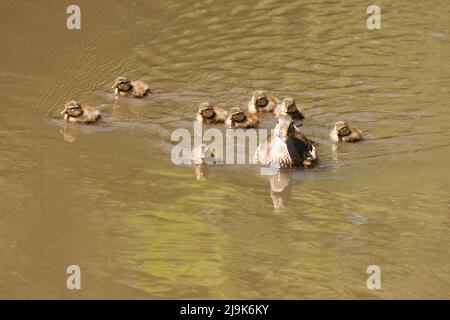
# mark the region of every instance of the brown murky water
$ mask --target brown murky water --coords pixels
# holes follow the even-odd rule
[[[382,11],[382,30],[369,32],[366,27],[368,2],[358,1],[189,1],[76,1],[81,8],[82,30],[66,30],[67,1],[0,1],[1,24],[0,77],[0,149],[0,298],[450,298],[449,165],[450,21],[449,1],[378,1]],[[254,89],[264,88],[281,97],[291,95],[301,101],[308,115],[302,130],[319,143],[320,168],[281,177],[286,187],[282,193],[271,192],[271,181],[253,166],[230,166],[210,168],[207,182],[196,181],[194,168],[172,164],[170,135],[175,128],[192,128],[193,106],[203,100],[230,105],[245,105]],[[73,98],[99,106],[106,118],[102,125],[76,129],[64,127],[60,113],[64,102]],[[122,74],[148,81],[159,94],[146,101],[119,100],[116,104],[110,88],[115,77]],[[328,131],[338,118],[357,123],[367,134],[365,142],[336,148],[328,140]],[[72,263],[82,267],[82,291],[66,290],[66,267]],[[377,264],[382,270],[382,290],[368,290],[366,267]],[[264,118],[263,127],[272,128],[274,119]]]

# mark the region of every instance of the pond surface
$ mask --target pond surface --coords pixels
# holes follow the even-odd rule
[[[76,1],[81,8],[81,30],[66,30],[66,1],[41,2],[1,0],[0,7],[1,20],[0,67],[0,252],[0,298],[214,298],[273,299],[346,298],[450,298],[450,267],[449,184],[450,2],[442,1],[432,5],[422,1],[378,1],[382,11],[382,30],[369,31],[366,27],[367,4],[360,1],[238,1],[234,0],[180,1]],[[284,174],[275,179],[262,175],[254,165],[210,167],[206,182],[197,181],[194,167],[174,165],[170,159],[172,131],[178,128],[192,128],[196,104],[205,101],[229,106],[245,106],[255,89],[265,89],[279,97],[294,96],[304,108],[307,117],[301,131],[319,143],[320,168]],[[61,120],[62,105],[71,98],[100,108],[106,121],[97,126],[68,128]],[[146,100],[115,99],[110,88],[118,74],[148,81],[157,94]],[[356,124],[366,132],[365,142],[335,147],[327,137],[334,122],[340,118]],[[66,290],[66,268],[73,263],[82,270],[82,290]],[[367,290],[368,265],[379,265],[382,275],[382,290]],[[264,116],[261,127],[272,128],[276,120]]]

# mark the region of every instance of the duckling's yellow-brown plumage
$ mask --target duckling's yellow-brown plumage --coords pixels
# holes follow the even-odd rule
[[[120,95],[123,96],[135,98],[142,98],[152,93],[151,89],[150,89],[149,85],[142,81],[141,80],[131,81],[126,77],[120,75],[115,81],[114,85],[111,87],[114,89],[116,97]]]
[[[358,128],[355,126],[350,126],[347,122],[343,121],[337,121],[334,126],[330,133],[330,137],[332,141],[337,142],[356,142],[360,141],[363,137],[363,131]]]
[[[282,100],[278,105],[274,112],[274,114],[278,117],[282,115],[289,115],[293,119],[299,120],[303,120],[305,117],[303,108],[299,106],[296,102],[294,98],[290,97],[287,97]]]
[[[202,122],[205,123],[211,124],[218,123],[224,123],[226,120],[228,116],[228,112],[224,109],[216,106],[212,106],[209,102],[203,102],[205,103],[201,103],[198,107],[198,111],[196,117],[197,120]]]
[[[254,92],[251,99],[248,103],[248,110],[250,113],[265,112],[273,112],[276,108],[277,106],[280,102],[275,96],[267,94],[265,91],[259,90]]]
[[[254,128],[256,127],[258,123],[258,119],[256,115],[248,112],[244,112],[243,108],[238,107],[234,107],[230,109],[229,115],[226,120],[225,123],[228,128]]]
[[[66,103],[64,109],[61,113],[64,115],[64,119],[68,122],[84,124],[91,124],[95,123],[101,119],[101,115],[99,111],[93,107],[87,104],[81,104],[74,100],[73,100]]]

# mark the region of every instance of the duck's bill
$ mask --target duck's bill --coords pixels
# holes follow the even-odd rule
[[[63,110],[62,112],[61,110],[61,114],[67,114],[67,110]]]

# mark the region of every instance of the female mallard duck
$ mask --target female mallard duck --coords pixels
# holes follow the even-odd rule
[[[251,99],[248,104],[248,111],[252,113],[261,112],[273,112],[279,103],[279,100],[274,96],[266,94],[264,91],[259,90],[254,92]]]
[[[230,113],[228,117],[225,122],[228,128],[255,128],[258,123],[258,119],[255,114],[245,112],[242,108],[238,107],[234,107],[230,109]]]
[[[86,104],[80,105],[77,101],[73,100],[66,103],[64,110],[60,113],[64,115],[64,119],[68,122],[87,124],[92,124],[96,122],[102,118],[100,112],[93,107]]]
[[[302,107],[297,106],[295,99],[290,97],[287,97],[282,100],[278,105],[275,111],[274,112],[277,117],[281,116],[282,115],[287,115],[291,116],[292,119],[298,120],[302,120],[306,117],[304,117],[304,111]]]
[[[344,121],[337,121],[334,127],[330,133],[330,137],[332,141],[337,142],[356,142],[361,140],[363,135],[363,131],[358,128],[354,126],[350,126]]]
[[[198,107],[198,112],[196,117],[198,121],[200,121],[204,123],[221,123],[225,122],[228,116],[228,112],[225,110],[219,107],[213,106],[208,102],[203,102],[205,103],[201,103]]]
[[[317,160],[316,150],[312,142],[305,137],[294,125],[294,121],[289,115],[281,115],[279,118],[274,130],[273,135],[267,141],[260,144],[255,152],[254,163],[266,166],[273,166],[282,168],[297,167],[311,167]]]
[[[120,95],[130,97],[137,98],[141,98],[146,96],[152,92],[149,86],[144,82],[139,80],[130,82],[130,80],[126,77],[120,76],[115,80],[115,84],[112,87],[115,91],[116,98]]]

